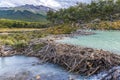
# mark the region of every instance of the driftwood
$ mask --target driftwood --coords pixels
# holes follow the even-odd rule
[[[90,76],[94,74],[98,73],[102,71],[111,69],[112,67],[120,65],[120,55],[114,54],[110,52],[101,50],[97,50],[90,48],[88,48],[77,46],[72,45],[64,44],[55,43],[54,41],[50,41],[38,40],[37,41],[33,40],[29,45],[28,47],[21,51],[24,51],[22,52],[17,53],[13,52],[11,53],[12,50],[8,50],[7,48],[7,51],[9,51],[9,53],[5,54],[6,50],[2,48],[1,46],[0,51],[0,56],[5,56],[18,54],[22,53],[22,55],[33,56],[37,57],[41,59],[45,62],[52,62],[52,63],[60,65],[66,69],[70,72],[74,72],[82,74],[88,76]],[[114,70],[110,72],[109,73],[109,74],[105,76],[102,80],[107,80],[107,77],[112,76],[111,78],[114,78],[114,80],[117,80],[120,76],[115,77],[115,75],[118,70]],[[41,48],[36,51],[33,50],[33,46],[37,44],[44,44]]]
[[[50,62],[61,65],[63,67],[69,71],[70,72],[74,72],[89,76],[93,75],[94,74],[98,73],[102,71],[111,69],[113,66],[117,66],[120,65],[120,55],[114,54],[107,51],[99,50],[95,50],[91,48],[85,48],[77,46],[70,45],[66,44],[62,44],[51,42],[53,43],[46,43],[46,44],[43,48],[38,51],[34,53],[29,54],[29,56],[34,56],[38,57],[44,61]]]

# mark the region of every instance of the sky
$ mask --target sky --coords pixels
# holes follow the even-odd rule
[[[47,6],[53,8],[64,8],[68,7],[72,5],[74,5],[78,2],[84,2],[88,3],[92,0],[0,0],[0,7],[13,7],[27,4],[34,5],[42,5]]]

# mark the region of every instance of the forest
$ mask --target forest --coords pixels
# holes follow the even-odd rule
[[[61,9],[57,11],[49,11],[47,14],[47,19],[51,21],[51,22],[55,24],[59,24],[63,23],[62,24],[66,23],[71,24],[76,24],[82,27],[81,24],[85,24],[89,25],[86,27],[93,29],[99,29],[100,26],[100,29],[116,29],[120,29],[120,28],[119,24],[120,25],[119,21],[120,17],[120,0],[115,0],[117,1],[111,0],[93,0],[90,4],[82,3],[78,3],[74,6],[72,6],[70,7],[65,9]],[[92,25],[88,23],[92,23],[93,26],[91,26]],[[99,25],[96,27],[93,25]],[[112,26],[111,23],[111,22],[113,22]],[[115,24],[116,22],[117,24],[117,25]],[[102,25],[102,28],[101,27]]]
[[[57,34],[61,33],[65,33],[64,32],[64,31],[60,29],[62,29],[62,26],[66,30],[67,30],[69,25],[69,29],[71,28],[72,31],[73,27],[78,27],[84,29],[94,29],[111,30],[120,30],[120,0],[115,0],[117,1],[111,0],[93,0],[92,2],[88,4],[84,3],[76,3],[76,5],[68,8],[63,8],[58,10],[52,11],[48,11],[47,16],[47,20],[43,22],[30,22],[14,20],[4,19],[0,19],[0,28],[43,28],[52,27],[51,30],[47,29],[53,33]],[[65,31],[66,34],[66,32],[68,33],[69,31],[69,30],[67,31]]]

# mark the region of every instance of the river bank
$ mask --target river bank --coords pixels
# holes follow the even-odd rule
[[[15,50],[9,46],[2,46],[1,49],[1,56],[8,56],[19,55],[32,56],[40,58],[44,62],[50,62],[56,64],[57,64],[63,67],[70,72],[74,72],[82,74],[88,76],[90,76],[94,74],[99,73],[106,70],[109,70],[114,67],[120,65],[120,55],[114,54],[108,51],[98,50],[90,48],[77,46],[73,45],[57,43],[54,41],[60,37],[58,36],[59,37],[48,38],[50,37],[45,38],[37,39],[32,40],[27,47],[23,48],[24,49]],[[115,73],[117,70],[115,72],[115,69],[113,73]]]
[[[26,51],[26,48],[30,47],[34,47],[30,45],[36,45],[34,46],[35,48],[37,44],[37,47],[39,50],[46,45],[52,43],[50,42],[55,43],[56,43],[56,40],[59,40],[65,38],[63,37],[68,37],[81,36],[86,35],[84,36],[89,35],[94,35],[95,33],[87,31],[87,32],[84,30],[78,30],[71,33],[72,34],[67,34],[53,35],[49,35],[45,37],[42,38],[32,39],[27,46],[20,48],[22,47],[18,48],[17,49],[10,45],[1,45],[0,48],[0,56],[4,57],[9,56],[17,55],[22,54],[21,51]],[[0,34],[3,35],[5,34]]]

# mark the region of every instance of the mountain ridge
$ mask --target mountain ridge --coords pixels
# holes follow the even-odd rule
[[[34,22],[39,21],[46,21],[47,13],[49,10],[55,11],[54,10],[54,9],[41,5],[36,6],[32,5],[29,5],[28,4],[24,5],[15,7],[0,7],[0,18],[11,19],[16,20],[31,21],[36,21]]]
[[[26,5],[16,6],[16,7],[0,7],[0,10],[15,10],[15,11],[24,11],[24,10],[30,11],[30,12],[33,12],[33,13],[39,13],[39,14],[45,15],[50,10],[54,11],[54,9],[51,8],[46,6],[43,6],[43,5],[37,5],[36,7],[35,5],[29,5],[29,4],[26,4]],[[42,13],[42,12],[44,12]],[[44,13],[44,14],[43,14]]]

